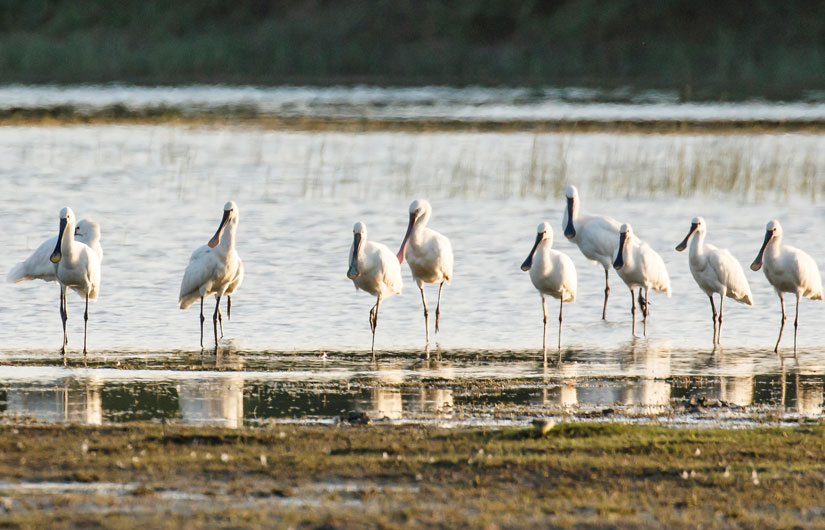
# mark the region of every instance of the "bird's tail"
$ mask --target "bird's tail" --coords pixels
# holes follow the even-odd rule
[[[7,282],[12,283],[16,283],[28,279],[24,269],[24,261],[16,265],[8,274],[6,278]]]

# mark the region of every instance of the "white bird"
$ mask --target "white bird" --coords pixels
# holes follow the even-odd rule
[[[87,350],[88,300],[98,298],[101,276],[101,268],[99,256],[91,247],[74,239],[76,224],[74,212],[69,207],[64,207],[60,212],[59,232],[54,249],[50,257],[56,271],[56,277],[61,287],[60,308],[64,336],[62,350],[64,355],[67,343],[67,333],[66,329],[67,315],[67,290],[71,289],[85,299],[84,326],[84,356]]]
[[[207,244],[196,249],[191,256],[182,280],[179,298],[180,308],[185,310],[200,298],[201,347],[203,347],[203,299],[214,294],[216,298],[216,305],[213,317],[213,324],[216,350],[218,345],[218,319],[222,320],[220,310],[220,300],[223,295],[234,292],[243,280],[243,266],[235,247],[235,235],[239,220],[239,211],[237,206],[232,200],[224,205],[223,217],[215,234]]]
[[[40,279],[46,281],[56,281],[55,265],[49,259],[57,243],[57,237],[52,237],[43,242],[27,259],[15,265],[7,276],[7,281],[13,283],[29,280]],[[74,239],[89,246],[98,256],[100,264],[102,263],[103,253],[100,243],[100,225],[91,219],[83,219],[78,222],[74,232]]]
[[[560,300],[558,346],[561,353],[561,340],[562,314],[564,302],[571,302],[575,301],[577,285],[577,276],[575,267],[571,259],[567,255],[552,249],[553,233],[550,223],[544,222],[538,225],[536,240],[528,256],[521,266],[522,271],[530,271],[530,277],[533,284],[541,296],[544,319],[543,338],[543,345],[544,361],[547,361],[546,344],[547,311],[545,300],[545,294]]]
[[[793,247],[781,244],[783,233],[779,221],[771,220],[766,227],[766,234],[761,248],[757,256],[751,265],[752,270],[757,271],[762,267],[764,259],[764,274],[779,296],[782,313],[782,320],[778,338],[774,351],[778,353],[778,348],[786,319],[784,292],[794,293],[796,297],[796,314],[794,324],[794,356],[797,352],[797,334],[800,296],[816,300],[823,300],[823,293],[820,272],[813,258],[805,252]]]
[[[353,228],[354,239],[350,251],[349,268],[346,276],[353,281],[355,287],[377,297],[375,305],[371,308],[369,320],[372,333],[372,354],[375,355],[374,347],[380,301],[394,294],[401,294],[403,285],[400,264],[388,247],[380,243],[367,241],[367,230],[364,222],[356,222]]]
[[[566,238],[577,245],[586,258],[599,264],[604,268],[605,278],[604,301],[602,319],[606,319],[606,308],[610,290],[608,272],[612,265],[618,244],[620,224],[610,217],[584,214],[580,212],[579,198],[577,188],[571,185],[566,190],[567,205],[564,214],[562,227]]]
[[[661,256],[634,234],[629,224],[622,224],[620,230],[618,246],[613,264],[619,275],[631,291],[632,307],[632,333],[635,337],[635,325],[636,297],[633,292],[634,288],[639,287],[638,297],[644,318],[644,333],[646,337],[646,320],[649,313],[648,292],[651,288],[657,291],[664,292],[670,297],[671,289],[669,276]],[[642,289],[644,289],[644,297],[642,297]]]
[[[712,310],[713,326],[713,342],[714,346],[720,343],[723,317],[723,304],[725,297],[730,297],[740,303],[752,306],[753,300],[750,288],[742,266],[727,249],[720,249],[712,245],[704,243],[706,235],[706,223],[702,217],[697,217],[692,220],[689,232],[681,243],[675,247],[677,251],[684,251],[691,237],[689,260],[689,267],[696,282],[702,290],[709,298]],[[720,297],[720,305],[718,317],[713,299],[713,293],[718,293]]]
[[[427,345],[430,341],[429,337],[428,310],[423,287],[423,283],[438,283],[439,287],[435,329],[436,334],[439,330],[440,306],[440,300],[444,282],[450,283],[453,273],[453,252],[449,239],[443,235],[427,227],[432,210],[430,203],[422,198],[411,202],[409,209],[409,225],[397,256],[399,263],[403,263],[406,256],[414,280],[420,289],[424,310]]]

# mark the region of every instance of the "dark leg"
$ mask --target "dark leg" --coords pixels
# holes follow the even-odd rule
[[[558,338],[558,350],[561,351],[561,337],[562,321],[563,299],[564,293],[562,293],[562,296],[560,300],[559,323]]]
[[[84,348],[83,352],[85,356],[87,352],[87,341],[86,337],[87,337],[88,314],[88,294],[87,294],[85,303],[84,322]]]
[[[610,290],[608,274],[608,269],[605,269],[605,278],[604,301],[602,319],[606,321],[606,308],[609,294]]]
[[[63,331],[63,335],[62,352],[65,356],[66,351],[67,339],[67,319],[66,290],[61,284],[60,297],[60,312],[62,323]]]
[[[371,349],[373,357],[375,356],[375,351],[374,347],[376,328],[377,330],[378,313],[380,301],[380,296],[376,302],[375,306],[371,309],[370,314],[370,325],[372,333],[372,345]]]
[[[649,313],[648,294],[648,289],[646,286],[644,289],[644,298],[643,313],[644,317],[643,324],[643,333],[646,338],[646,321]],[[641,294],[641,287],[640,289],[640,296]]]
[[[223,338],[224,336],[222,325],[222,314],[218,307],[218,320],[220,331],[220,337]]]
[[[721,295],[720,300],[720,308],[718,322],[717,344],[721,344],[721,333],[723,317],[723,307],[725,295]]]
[[[709,299],[711,304],[712,309],[713,329],[713,345],[715,346],[717,343],[717,317],[718,319],[717,313],[713,299],[712,295],[709,295]]]
[[[541,294],[542,305],[543,313],[543,342],[542,340],[543,350],[544,362],[546,363],[547,359],[546,350],[546,328],[548,319],[547,314],[546,303],[545,298],[543,294]]]
[[[428,345],[430,341],[429,338],[428,312],[426,300],[423,288],[423,284],[419,286],[421,294],[422,301],[424,309],[425,322],[426,332],[426,342]]]
[[[215,342],[216,351],[217,350],[218,344],[218,337],[217,333],[218,333],[217,325],[220,312],[220,296],[216,295],[216,306],[215,310],[213,314],[213,327]]]
[[[797,358],[797,339],[798,319],[800,295],[797,292],[796,297],[796,311],[794,325],[794,357]]]
[[[437,334],[439,330],[440,308],[440,300],[444,282],[442,281],[439,288],[437,304],[436,315],[435,331]]]
[[[200,345],[202,349],[203,347],[203,326],[205,319],[204,315],[203,314],[203,307],[204,299],[202,296],[200,299]]]
[[[231,320],[231,297],[229,294],[227,297],[227,314],[228,320]]]
[[[635,322],[636,306],[636,302],[635,295],[632,288],[631,287],[630,293],[631,291],[632,308],[631,306],[632,322],[632,334],[635,338]]]
[[[781,340],[783,330],[786,319],[786,316],[784,300],[784,294],[780,292],[779,295],[781,306],[782,317],[781,318],[781,325],[780,329],[779,334],[775,348],[775,353],[778,353],[778,347]]]

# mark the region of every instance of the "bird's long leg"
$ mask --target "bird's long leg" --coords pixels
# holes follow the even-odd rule
[[[66,290],[64,286],[60,285],[60,312],[63,330],[63,335],[62,352],[65,356],[66,351],[67,339],[67,318],[66,295]]]
[[[215,341],[215,345],[216,351],[218,346],[218,327],[217,325],[220,312],[220,296],[216,294],[216,305],[215,310],[213,314],[213,328]]]
[[[218,309],[218,320],[220,331],[220,338],[223,338],[224,336],[222,324],[222,314],[219,308]]]
[[[546,303],[544,294],[541,294],[542,305],[543,315],[543,341],[542,341],[544,362],[545,364],[547,360],[546,343],[546,330],[548,318],[547,313]]]
[[[428,310],[425,295],[423,288],[423,282],[419,287],[421,294],[422,301],[424,309],[425,322],[426,334],[426,342],[428,345],[430,341],[429,336],[428,312]]]
[[[564,292],[563,291],[560,300],[559,322],[558,339],[558,347],[559,353],[561,350],[561,340],[562,320],[563,300],[564,296]]]
[[[608,269],[605,269],[605,282],[604,297],[604,301],[602,319],[606,321],[606,310],[608,298],[610,290],[608,273]]]
[[[83,352],[85,357],[87,351],[87,336],[88,314],[88,293],[87,293],[85,302],[84,323],[84,348]]]
[[[718,322],[718,326],[717,339],[716,343],[719,344],[721,343],[721,334],[723,318],[723,306],[725,297],[723,293],[720,297],[720,306]]]
[[[646,324],[647,318],[649,314],[648,293],[648,289],[646,286],[644,289],[644,308],[643,313],[644,317],[643,324],[643,333],[646,338]],[[640,295],[641,293],[641,287],[640,289]]]
[[[370,324],[372,332],[372,349],[371,347],[373,357],[375,357],[375,350],[374,346],[375,342],[375,336],[377,327],[378,315],[379,307],[381,298],[378,296],[375,306],[371,309],[370,314]]]
[[[202,296],[201,295],[200,302],[200,345],[202,349],[203,347],[203,326],[205,319],[203,312],[204,297]]]
[[[798,324],[799,306],[800,296],[798,292],[796,294],[796,310],[794,324],[794,357],[797,358],[797,334]]]
[[[631,295],[632,305],[631,309],[632,319],[632,334],[635,338],[635,322],[636,306],[636,302],[635,295],[632,288],[630,289]]]
[[[712,295],[708,295],[712,309],[713,331],[713,345],[715,346],[717,343],[717,319],[718,317],[714,302]]]
[[[436,314],[435,331],[437,334],[439,330],[440,308],[440,303],[441,295],[444,283],[444,281],[442,281],[439,287],[437,305]]]
[[[781,325],[780,329],[779,334],[775,348],[775,353],[778,353],[778,347],[781,340],[783,330],[786,319],[786,316],[784,300],[784,294],[780,292],[779,295],[781,306],[781,314],[782,312],[781,321]]]
[[[227,295],[227,314],[228,320],[231,320],[231,295]]]

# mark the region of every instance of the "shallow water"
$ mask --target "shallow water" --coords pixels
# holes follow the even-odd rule
[[[824,304],[804,300],[801,305],[799,363],[781,361],[772,351],[779,325],[779,301],[762,274],[747,270],[761,243],[766,221],[781,218],[788,243],[800,246],[822,264],[825,217],[817,204],[825,186],[825,137],[818,135],[729,135],[309,133],[164,126],[0,127],[0,224],[0,270],[3,274],[58,230],[58,209],[70,204],[80,218],[90,216],[102,223],[104,256],[101,298],[90,308],[89,357],[81,365],[82,301],[70,294],[68,368],[57,353],[61,337],[57,286],[40,281],[0,285],[0,379],[6,391],[4,416],[20,413],[52,421],[100,422],[166,418],[197,423],[218,415],[227,426],[263,419],[332,420],[340,411],[389,407],[395,420],[444,421],[436,404],[449,402],[449,421],[498,421],[489,414],[498,404],[511,411],[527,407],[506,421],[544,413],[539,395],[556,395],[558,407],[572,394],[580,408],[654,405],[669,414],[675,398],[710,392],[718,399],[755,407],[778,407],[786,413],[819,412],[825,351]],[[370,236],[396,250],[406,227],[408,203],[417,196],[430,197],[434,210],[431,226],[450,237],[456,254],[455,281],[445,288],[437,350],[451,376],[423,370],[424,334],[420,297],[404,265],[405,292],[382,303],[377,338],[379,370],[370,365],[368,312],[373,298],[355,290],[345,275],[353,222],[366,221]],[[560,235],[565,183],[579,184],[584,211],[604,213],[632,223],[637,234],[661,253],[671,275],[674,297],[652,294],[648,339],[631,340],[628,292],[614,273],[607,322],[600,321],[603,275]],[[227,355],[199,357],[197,306],[181,312],[176,305],[179,283],[191,252],[212,236],[228,199],[239,203],[238,250],[246,265],[245,283],[233,298],[233,319],[225,322]],[[541,301],[519,266],[532,245],[537,223],[547,218],[556,230],[556,247],[570,255],[579,270],[578,301],[565,307],[562,340],[565,373],[548,374],[538,362],[541,342]],[[730,249],[745,266],[757,304],[753,308],[726,303],[723,351],[712,355],[709,304],[690,276],[686,255],[674,251],[694,215],[703,215],[709,226],[708,241]],[[501,380],[508,390],[483,401],[460,392],[465,381]],[[789,321],[781,352],[789,356],[793,331]],[[426,378],[453,382],[426,391]],[[797,402],[795,386],[815,395]],[[432,310],[437,291],[432,285],[426,290]],[[58,408],[40,415],[41,401]],[[557,328],[550,324],[547,337],[553,345]]]

